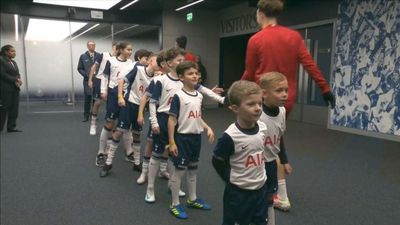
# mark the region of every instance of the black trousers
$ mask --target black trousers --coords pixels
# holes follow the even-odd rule
[[[5,91],[1,90],[0,102],[0,106],[1,132],[3,129],[6,121],[7,119],[7,130],[11,130],[16,128],[16,121],[18,116],[19,110],[19,98],[20,92],[19,90]]]

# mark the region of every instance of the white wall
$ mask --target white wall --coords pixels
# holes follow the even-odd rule
[[[17,54],[15,60],[19,67],[24,84],[21,90],[21,94],[26,94],[28,89],[31,99],[40,98],[45,98],[48,100],[53,100],[66,97],[67,93],[72,91],[72,84],[73,82],[76,95],[83,95],[82,77],[77,70],[78,61],[81,54],[87,50],[86,44],[88,40],[92,40],[96,42],[96,51],[101,52],[109,52],[111,49],[111,38],[104,39],[104,34],[102,37],[96,36],[83,36],[72,41],[72,53],[69,41],[55,42],[31,41],[24,41],[21,30],[18,42],[15,39],[15,33],[14,28],[7,24],[6,20],[14,17],[7,14],[1,14],[1,35],[0,42],[1,46],[8,44],[12,45],[16,48]],[[143,48],[156,52],[159,48],[158,35],[148,38],[140,38],[118,39],[118,34],[115,39],[117,42],[126,41],[133,44],[133,51]]]
[[[207,79],[205,86],[211,88],[218,84],[219,78],[219,30],[218,13],[199,11],[193,11],[193,22],[186,22],[186,13],[173,12],[163,11],[163,24],[162,28],[163,34],[163,48],[167,49],[174,46],[175,38],[181,35],[185,35],[188,39],[187,50],[201,56],[202,61],[208,72]],[[217,106],[217,104],[206,98],[204,104],[207,106]]]

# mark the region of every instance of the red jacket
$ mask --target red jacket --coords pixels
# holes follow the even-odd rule
[[[258,82],[261,74],[268,72],[276,71],[286,75],[289,87],[288,100],[285,106],[288,112],[290,112],[296,100],[297,82],[297,72],[299,63],[301,63],[305,69],[311,76],[322,91],[324,93],[330,92],[330,88],[318,67],[315,63],[305,45],[302,37],[298,32],[282,26],[277,25],[275,26],[268,26],[255,34],[249,39],[247,48],[245,70],[241,80],[248,80]]]

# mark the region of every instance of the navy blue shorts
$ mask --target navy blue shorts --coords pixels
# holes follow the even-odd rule
[[[265,199],[266,191],[267,187],[265,182],[263,187],[257,190],[245,190],[238,187],[230,183],[227,183],[224,191],[223,202],[223,225],[235,225],[236,223],[242,225],[247,225],[251,223],[255,225],[265,225],[267,224],[266,220],[268,215],[267,209],[268,211],[267,205]]]
[[[169,114],[165,113],[157,113],[157,119],[159,126],[160,130],[160,134],[154,134],[153,132],[153,156],[155,152],[155,156],[161,157],[165,150],[165,146],[167,145],[169,140],[168,135],[168,122]]]
[[[139,134],[142,129],[142,128],[137,122],[138,113],[139,109],[139,105],[137,105],[133,103],[126,100],[126,105],[125,107],[121,107],[117,126],[117,129],[128,130],[132,127],[132,131],[137,134]]]
[[[93,86],[93,98],[96,99],[101,99],[101,93],[100,95],[101,89],[101,79],[94,77],[92,78]]]
[[[175,142],[177,146],[178,152],[178,156],[171,156],[171,160],[176,168],[179,169],[197,169],[200,154],[201,144],[201,134],[182,134],[176,133],[175,136]]]
[[[119,116],[120,110],[120,108],[118,104],[118,92],[115,87],[115,89],[108,88],[107,106],[107,110],[105,118],[108,121],[112,121],[116,120]]]

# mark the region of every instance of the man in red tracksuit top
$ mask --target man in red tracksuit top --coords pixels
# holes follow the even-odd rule
[[[331,91],[329,85],[324,78],[320,70],[312,58],[304,43],[304,40],[298,32],[277,24],[277,17],[283,9],[283,0],[259,0],[257,7],[257,21],[262,29],[251,37],[248,42],[245,67],[245,71],[241,79],[246,80],[254,81],[258,83],[261,75],[268,72],[276,71],[282,73],[287,77],[289,88],[288,95],[288,99],[285,106],[288,115],[289,114],[296,100],[297,82],[297,69],[300,62],[321,90],[325,101],[330,103],[333,109],[335,100]]]
[[[266,73],[276,71],[285,75],[288,82],[288,98],[285,104],[286,112],[286,117],[290,113],[296,100],[297,82],[297,72],[298,66],[300,62],[322,91],[324,100],[334,108],[335,102],[335,98],[330,89],[329,85],[324,78],[321,72],[313,60],[304,43],[304,41],[298,32],[277,24],[277,16],[282,12],[284,4],[282,0],[259,0],[257,6],[257,23],[263,28],[251,37],[248,42],[246,57],[245,71],[241,79],[259,82],[261,76]],[[274,199],[274,207],[287,212],[291,207],[286,188],[285,173],[282,165],[277,160],[278,170],[278,183],[277,198]],[[269,221],[269,224],[275,225],[273,221]]]

